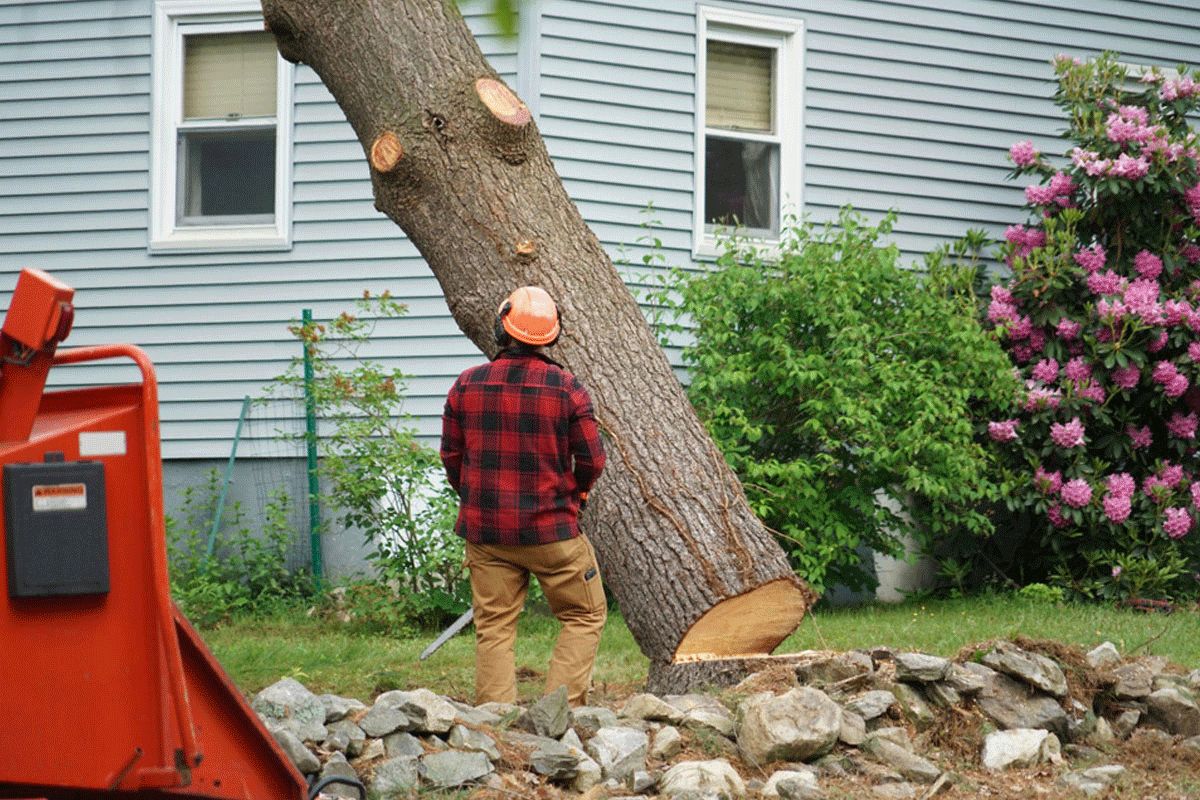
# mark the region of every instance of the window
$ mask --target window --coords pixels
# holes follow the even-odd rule
[[[778,239],[782,215],[787,205],[800,205],[802,153],[802,24],[799,20],[766,17],[722,9],[701,9],[699,16],[698,91],[696,241],[697,254],[712,253],[717,228],[739,226],[751,235],[766,240]]]
[[[273,37],[263,29],[260,3],[243,0],[160,0],[155,5],[154,82],[154,135],[151,148],[151,219],[150,246],[152,250],[284,249],[290,245],[291,111],[292,66],[278,56]]]

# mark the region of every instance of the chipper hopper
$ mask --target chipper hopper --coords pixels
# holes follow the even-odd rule
[[[157,390],[153,366],[143,351],[129,344],[56,349],[72,328],[74,290],[44,272],[28,269],[20,274],[0,335],[0,537],[0,798],[177,797],[259,800],[304,800],[310,789],[170,598],[164,521]],[[62,368],[70,386],[69,365],[112,359],[131,360],[140,371],[141,383],[45,391],[48,372]]]

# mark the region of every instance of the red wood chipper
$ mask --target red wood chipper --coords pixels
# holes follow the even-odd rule
[[[0,798],[156,797],[303,800],[311,791],[170,598],[164,521],[157,390],[153,366],[139,347],[115,345],[56,350],[72,328],[74,290],[42,271],[27,269],[20,274],[0,335],[0,538],[0,776]],[[141,373],[141,384],[44,391],[50,368],[108,359],[132,360]]]

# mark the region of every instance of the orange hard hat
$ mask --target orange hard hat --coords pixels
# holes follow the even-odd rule
[[[555,302],[545,290],[536,286],[526,286],[515,289],[497,311],[497,340],[503,345],[502,332],[521,342],[536,346],[553,344],[560,335],[560,315]]]

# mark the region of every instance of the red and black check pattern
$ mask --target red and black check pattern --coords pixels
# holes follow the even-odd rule
[[[441,455],[449,480],[461,499],[455,533],[474,543],[510,545],[547,543],[579,536],[577,521],[580,492],[588,492],[604,466],[605,454],[598,433],[590,396],[574,376],[536,354],[505,350],[492,362],[464,371],[450,390],[444,407]]]

